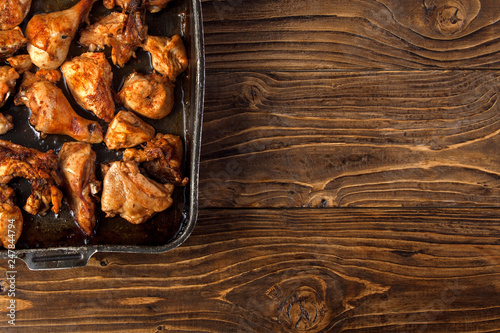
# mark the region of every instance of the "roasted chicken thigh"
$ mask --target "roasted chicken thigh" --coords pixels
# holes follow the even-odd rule
[[[16,84],[16,80],[19,78],[19,74],[12,67],[8,66],[0,66],[0,107],[2,107],[12,93]],[[12,120],[12,116],[5,116],[0,113],[0,135],[4,134],[13,128]]]
[[[154,69],[160,73],[167,76],[173,82],[175,82],[176,78],[183,72],[185,71],[188,65],[188,60],[186,50],[183,41],[179,35],[175,35],[171,37],[148,36],[143,46],[144,50],[148,51],[151,55],[152,64]]]
[[[173,0],[143,0],[142,4],[149,12],[154,13],[158,12],[167,6],[168,3]],[[121,7],[124,11],[128,11],[130,4],[133,0],[103,0],[104,6],[109,9],[113,9],[116,5],[117,6]]]
[[[112,80],[113,76],[111,68],[103,52],[89,52],[76,57],[71,60],[66,62],[60,67],[65,79],[68,87],[76,101],[83,108],[91,111],[99,118],[109,123],[113,119],[115,107],[112,91]]]
[[[130,148],[138,145],[152,139],[155,135],[155,131],[154,127],[148,124],[137,116],[132,112],[124,111],[120,111],[110,123],[104,139],[104,141],[108,149],[113,149]]]
[[[15,245],[21,234],[23,226],[23,217],[20,208],[16,206],[14,201],[15,197],[15,194],[13,190],[4,184],[0,184],[0,244],[9,249],[14,249]]]
[[[65,10],[46,14],[37,14],[30,19],[26,28],[26,36],[28,39],[28,44],[27,49],[33,63],[40,68],[47,69],[56,69],[63,63],[67,56],[71,42],[75,36],[79,25],[87,16],[93,4],[97,0],[82,0],[70,8]]]
[[[123,104],[127,109],[135,112],[149,118],[156,119],[161,119],[170,113],[174,105],[174,91],[175,85],[167,78],[155,73],[147,75],[134,72],[126,78],[120,91],[117,95],[117,100]]]
[[[26,202],[24,210],[33,215],[39,214],[43,214],[52,206],[52,211],[58,214],[60,207],[63,195],[56,185],[61,184],[62,180],[58,172],[57,158],[54,152],[50,151],[43,153],[37,150],[24,147],[4,140],[0,140],[0,184],[7,184],[14,178],[19,177],[24,178],[30,181],[32,187],[32,191]]]
[[[0,30],[8,30],[12,29],[22,23],[29,11],[31,6],[31,0],[0,0]]]
[[[14,29],[4,31],[0,31],[0,60],[3,60],[11,56],[27,44],[27,40],[24,36],[20,28],[18,27],[12,28]]]
[[[93,196],[96,195],[100,188],[100,184],[95,177],[95,169],[96,155],[92,149],[90,144],[79,142],[65,142],[58,155],[59,166],[63,177],[63,184],[65,192],[65,197],[73,213],[75,220],[83,232],[87,235],[91,235],[96,225],[95,204],[95,200]]]
[[[86,119],[78,115],[72,108],[62,91],[56,86],[42,77],[38,77],[30,72],[26,72],[18,94],[15,100],[17,104],[25,104],[31,111],[30,122],[35,128],[35,129],[43,134],[62,134],[67,135],[77,140],[92,143],[100,143],[103,139],[103,134],[101,126],[97,122]]]
[[[175,186],[171,184],[160,184],[141,174],[138,165],[134,162],[128,162],[118,161],[107,165],[103,165],[102,172],[104,175],[101,203],[102,211],[106,213],[106,217],[111,217],[119,215],[131,223],[136,224],[142,223],[146,221],[155,214],[164,210],[171,206],[172,202],[171,195]]]

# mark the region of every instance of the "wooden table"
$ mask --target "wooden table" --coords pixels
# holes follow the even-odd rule
[[[24,265],[18,267],[16,328],[21,332],[492,332],[500,331],[500,4],[497,0],[208,0],[203,2],[206,51],[206,91],[200,183],[200,215],[194,233],[181,247],[161,255],[96,254],[85,268],[55,271],[29,271]],[[0,306],[2,331],[15,330],[7,324],[5,287]]]

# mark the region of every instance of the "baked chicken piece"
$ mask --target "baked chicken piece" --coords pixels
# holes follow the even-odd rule
[[[87,52],[66,62],[60,67],[65,79],[68,87],[76,101],[82,108],[92,111],[97,117],[109,123],[113,119],[115,108],[111,85],[113,77],[111,67],[103,52]]]
[[[43,136],[47,134],[60,134],[67,135],[77,140],[92,143],[100,143],[103,139],[103,132],[101,126],[97,122],[86,119],[78,115],[72,108],[69,102],[62,91],[56,86],[43,77],[38,77],[34,74],[30,72],[26,72],[18,94],[15,100],[16,105],[25,104],[31,111],[30,122]]]
[[[70,8],[65,10],[44,14],[37,14],[30,19],[26,28],[26,36],[28,40],[28,44],[27,49],[33,63],[40,68],[47,69],[56,69],[63,63],[67,56],[71,42],[75,36],[79,25],[86,19],[91,8],[95,0],[82,0]]]
[[[188,68],[188,60],[186,50],[182,39],[178,34],[171,37],[148,36],[143,46],[144,50],[148,51],[151,55],[152,64],[154,69],[160,73],[167,76],[173,82],[175,82],[176,78]]]
[[[22,74],[25,72],[30,70],[33,66],[33,64],[29,55],[27,54],[23,54],[21,55],[14,56],[6,59],[9,64],[15,69],[18,74]]]
[[[155,131],[154,127],[146,123],[132,112],[124,111],[119,111],[109,125],[108,129],[105,136],[104,141],[108,149],[117,149],[133,147],[152,139],[155,135]]]
[[[83,30],[79,41],[80,45],[89,48],[89,51],[100,50],[109,45],[112,49],[111,55],[113,64],[123,67],[125,63],[129,61],[131,57],[135,57],[135,50],[141,45],[147,34],[147,27],[144,22],[144,13],[141,9],[139,0],[135,0],[130,3],[129,10],[129,14],[114,12],[105,17]]]
[[[131,223],[135,224],[139,224],[146,221],[155,214],[164,210],[171,206],[173,201],[171,197],[174,187],[172,184],[160,184],[148,178],[141,173],[137,164],[133,162],[129,162],[117,161],[110,164],[102,166],[103,180],[103,187],[101,201],[101,205],[102,211],[106,213],[106,217],[111,217],[119,215]]]
[[[23,224],[23,217],[20,208],[16,206],[14,201],[15,197],[15,194],[13,190],[4,184],[0,184],[0,244],[9,249],[13,249],[22,232]]]
[[[31,6],[31,0],[0,0],[0,30],[8,30],[12,29],[22,23],[29,11]]]
[[[173,0],[143,0],[142,4],[149,12],[154,13],[158,12],[167,6],[168,3]],[[116,6],[121,7],[124,11],[128,10],[130,3],[134,0],[103,0],[104,6],[108,9],[112,9]]]
[[[7,184],[14,178],[19,177],[24,178],[30,181],[32,189],[31,194],[28,198],[24,207],[24,210],[33,215],[39,214],[43,216],[52,204],[52,211],[57,214],[60,208],[61,202],[63,196],[57,185],[61,184],[62,180],[58,172],[57,158],[55,153],[51,151],[44,153],[34,149],[28,148],[12,143],[8,141],[0,140],[0,184]]]
[[[16,70],[9,66],[0,66],[0,107],[2,107],[5,103],[12,93],[16,84],[16,80],[20,77]],[[6,116],[0,113],[0,135],[4,134],[13,128],[12,117],[9,115]]]
[[[28,40],[25,38],[20,28],[16,27],[10,30],[0,31],[0,60],[3,60],[11,56],[20,49],[26,45]]]
[[[118,101],[124,105],[127,109],[135,112],[149,118],[156,119],[161,119],[170,113],[174,105],[174,91],[175,85],[166,77],[156,74],[156,73],[145,75],[134,72],[126,78],[120,91],[116,97]]]
[[[65,193],[65,197],[73,214],[75,220],[83,232],[87,235],[91,235],[96,225],[96,219],[95,210],[96,206],[94,197],[100,189],[100,184],[95,177],[95,167],[96,155],[92,149],[90,144],[79,142],[65,142],[58,154],[58,162],[63,178],[63,185]]]
[[[147,142],[143,150],[131,148],[124,151],[123,156],[124,161],[133,161],[137,163],[142,163],[141,166],[155,179],[162,183],[169,183],[176,185],[185,186],[188,182],[188,178],[182,176],[181,168],[181,164],[183,153],[183,146],[180,137],[175,135],[158,133],[155,138]]]

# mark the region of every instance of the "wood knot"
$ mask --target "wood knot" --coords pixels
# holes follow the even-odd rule
[[[302,332],[316,328],[317,324],[321,322],[324,315],[326,306],[325,301],[315,290],[307,286],[301,286],[293,292],[283,305],[280,312],[280,320],[284,326],[294,331]]]
[[[477,12],[473,3],[477,1],[457,0],[424,0],[424,4],[426,12],[426,17],[432,29],[437,33],[444,35],[452,35],[465,29],[471,20],[475,18]]]
[[[242,89],[243,95],[247,105],[251,108],[254,109],[258,108],[258,105],[261,104],[262,94],[262,93],[259,87],[255,85],[249,84],[251,85],[245,85]]]

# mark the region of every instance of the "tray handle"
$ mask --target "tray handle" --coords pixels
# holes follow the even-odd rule
[[[95,249],[79,249],[77,250],[47,250],[42,253],[38,252],[31,252],[25,253],[21,256],[18,257],[25,262],[29,269],[34,270],[63,269],[86,266],[90,258],[96,251]]]

